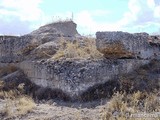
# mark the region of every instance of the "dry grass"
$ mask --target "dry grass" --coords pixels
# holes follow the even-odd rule
[[[115,58],[128,57],[132,57],[133,56],[132,53],[129,52],[125,50],[124,46],[120,43],[114,43],[106,45],[106,47],[101,49],[99,49],[103,54],[104,52],[105,57],[110,58]]]
[[[3,105],[3,108],[1,105],[0,107],[2,107],[2,109],[0,109],[0,117],[3,116],[8,117],[6,118],[10,118],[23,115],[28,113],[29,112],[35,107],[35,103],[34,102],[31,98],[24,95],[23,93],[24,85],[23,83],[18,86],[14,89],[7,89],[7,85],[6,87],[5,84],[1,79],[0,81],[0,99],[4,101],[5,101]],[[0,72],[1,76],[6,75],[13,72],[17,70],[18,69],[13,66],[10,66],[2,68],[1,67]]]
[[[60,48],[57,52],[57,53],[51,58],[55,60],[63,58],[68,58],[72,59],[70,58],[77,59],[97,59],[102,57],[102,54],[97,50],[95,42],[95,39],[91,38],[86,38],[82,41],[84,42],[76,40],[72,42],[68,41],[65,41],[62,37],[62,39],[59,46],[60,46]]]
[[[160,112],[160,99],[157,92],[153,93],[149,93],[141,92],[138,91],[138,92],[132,94],[120,93],[119,92],[115,93],[109,103],[107,103],[106,107],[104,107],[101,111],[101,116],[102,120],[136,120],[139,118],[134,117],[131,116],[142,113],[142,117],[140,117],[139,120],[145,120],[143,114],[155,114],[155,116],[159,114],[157,113]],[[155,120],[156,120],[160,119],[160,115],[159,117],[156,117]],[[154,117],[151,119],[154,120]]]
[[[24,96],[20,96],[22,97],[19,97],[15,99],[7,99],[5,100],[6,102],[3,108],[0,112],[1,114],[6,115],[4,116],[11,118],[9,117],[14,117],[23,115],[27,114],[27,113],[32,111],[32,110],[35,106],[36,105],[32,99],[32,98]]]
[[[22,85],[21,83],[16,90],[12,90],[7,91],[3,90],[3,85],[4,85],[2,81],[0,81],[0,99],[4,99],[2,100],[5,101],[3,108],[3,109],[0,110],[0,115],[2,115],[9,118],[20,116],[26,114],[31,111],[32,111],[32,110],[35,106],[36,105],[31,97],[26,96],[21,93],[23,91],[18,91],[17,89],[20,89],[18,90],[23,90],[23,83]]]
[[[3,81],[0,80],[0,99],[14,99],[23,94],[24,88],[23,89],[24,83],[18,84],[20,85],[16,87],[18,88],[13,89],[15,90],[11,89],[7,90],[7,91],[3,89],[7,88],[3,86],[5,86],[3,82]]]
[[[17,67],[16,67],[13,65],[9,65],[5,67],[1,67],[0,70],[0,99],[16,98],[17,96],[22,94],[23,88],[22,89],[23,84],[20,84],[20,85],[16,87],[16,86],[12,88],[16,88],[14,90],[9,87],[9,85],[12,85],[11,81],[8,86],[7,84],[6,86],[5,81],[4,83],[2,79],[1,81],[1,79],[9,74],[10,74],[18,70]],[[17,91],[20,90],[22,91]]]

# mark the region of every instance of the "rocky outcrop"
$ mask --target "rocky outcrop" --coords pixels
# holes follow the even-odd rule
[[[67,40],[72,41],[76,39],[75,37],[78,36],[80,36],[77,31],[76,28],[76,24],[72,21],[65,21],[67,22],[62,22],[54,23],[43,26],[29,34],[22,36],[0,36],[0,62],[6,63],[10,63],[14,62],[14,63],[23,61],[23,60],[35,58],[37,57],[38,59],[41,58],[47,57],[47,55],[51,55],[55,54],[58,48],[58,45],[59,41]]]
[[[0,62],[5,63],[19,62],[23,60],[25,56],[23,55],[26,54],[28,51],[29,50],[34,48],[31,46],[37,46],[33,43],[32,45],[32,37],[30,36],[24,36],[20,37],[16,36],[0,36]]]
[[[89,88],[97,84],[107,83],[110,80],[115,80],[121,75],[129,73],[137,68],[142,65],[149,63],[149,60],[109,60],[101,59],[103,60],[91,61],[82,60],[74,61],[76,60],[71,60],[65,61],[67,60],[61,61],[39,61],[35,62],[31,61],[26,61],[22,62],[19,66],[25,73],[29,78],[31,81],[40,86],[44,87],[48,87],[54,89],[56,88],[61,90],[68,94],[71,98],[76,99],[80,97],[82,93],[86,91]],[[116,87],[118,86],[113,86]]]
[[[47,34],[50,35],[55,36],[55,35],[59,37],[61,36],[64,37],[75,37],[79,35],[76,29],[77,25],[72,21],[68,21],[60,22],[62,21],[54,23],[53,23],[45,25],[39,28],[39,29],[32,32],[31,31],[31,35],[43,35]]]
[[[64,99],[79,100],[90,99],[87,97],[90,93],[94,95],[90,98],[100,98],[96,96],[98,96],[102,93],[106,96],[114,90],[120,90],[122,86],[125,86],[129,84],[129,88],[137,90],[141,88],[144,90],[151,88],[148,84],[151,83],[146,81],[147,76],[152,78],[152,75],[156,75],[156,79],[154,79],[154,83],[159,87],[160,75],[159,77],[160,71],[156,66],[159,66],[160,55],[159,36],[150,36],[146,33],[138,33],[132,34],[124,32],[96,32],[96,45],[98,50],[103,54],[104,54],[104,58],[90,59],[65,59],[67,58],[59,59],[52,59],[52,56],[56,53],[59,48],[59,41],[63,39],[71,41],[79,39],[79,35],[76,29],[76,24],[71,21],[66,22],[62,22],[50,24],[43,26],[29,34],[22,36],[17,37],[15,36],[0,36],[0,67],[11,65],[18,67],[21,71],[21,73],[14,71],[12,75],[4,74],[0,77],[4,80],[15,81],[11,78],[17,78],[17,80],[21,79],[23,75],[27,77],[32,83],[38,86],[38,94],[45,93],[45,91],[49,91],[48,96],[58,96],[59,93]],[[148,65],[154,69],[149,70],[142,76],[146,76],[141,78],[141,74],[146,70],[144,68],[141,72],[137,72],[141,66],[146,66],[144,65]],[[132,73],[136,76],[136,74],[140,74],[138,79],[140,82],[136,81],[138,84],[131,84],[134,80]],[[154,59],[156,59],[157,64],[153,67],[148,64]],[[131,81],[128,80],[131,78],[126,79],[122,79],[124,75],[128,75],[132,76]],[[55,92],[57,94],[51,94]],[[40,88],[44,88],[43,90]]]
[[[150,37],[148,41],[149,43],[153,45],[157,45],[158,46],[159,45],[160,47],[160,35],[154,35],[150,36]]]
[[[29,53],[30,58],[36,58],[40,59],[45,58],[49,58],[53,56],[51,55],[54,55],[57,51],[59,47],[60,46],[53,41],[50,42],[45,43],[41,45],[40,45],[32,51],[31,51],[30,55]]]
[[[148,35],[150,34],[144,33],[138,33],[132,34],[125,32],[97,32],[96,35],[96,42],[97,48],[100,52],[104,54],[105,57],[112,58],[132,58],[149,59],[155,58],[155,57],[160,55],[160,51],[158,46],[152,46],[149,42],[150,39],[151,43],[156,43],[154,39],[153,41],[154,37]]]

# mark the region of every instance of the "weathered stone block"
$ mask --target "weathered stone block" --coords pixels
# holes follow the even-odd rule
[[[138,33],[132,34],[125,32],[97,32],[96,35],[96,42],[97,48],[100,52],[104,54],[105,57],[113,57],[117,58],[130,57],[145,59],[151,59],[153,58],[160,53],[159,47],[153,46],[151,44],[150,45],[148,41],[150,37],[149,34],[145,33]]]

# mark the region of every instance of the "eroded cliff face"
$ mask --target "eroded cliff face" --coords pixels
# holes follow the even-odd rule
[[[25,61],[19,64],[19,66],[25,73],[29,78],[31,81],[40,86],[47,87],[54,89],[57,88],[62,90],[69,95],[74,99],[75,99],[79,96],[89,88],[97,84],[100,84],[108,82],[109,80],[113,80],[118,81],[118,76],[132,72],[135,69],[142,65],[149,63],[149,60],[107,60],[104,59],[100,60],[93,61],[89,60],[80,60],[76,61],[72,60],[58,61],[57,62],[51,61]]]
[[[45,26],[40,27],[38,30],[34,31],[30,34],[18,37],[14,36],[0,36],[0,67],[8,66],[9,65],[13,65],[21,69],[31,82],[39,86],[39,87],[48,88],[53,90],[56,89],[61,90],[65,94],[69,96],[72,100],[76,100],[86,98],[86,94],[88,96],[89,91],[93,91],[96,97],[103,92],[106,96],[107,91],[111,92],[116,89],[120,91],[121,77],[124,75],[131,74],[136,71],[142,66],[149,64],[153,59],[156,59],[159,65],[160,52],[159,37],[155,36],[150,36],[146,33],[141,33],[133,34],[122,32],[96,32],[96,42],[97,48],[105,57],[94,60],[90,59],[65,59],[55,60],[51,59],[51,56],[54,55],[59,48],[58,43],[62,37],[68,40],[72,41],[81,38],[76,29],[76,24],[72,22],[50,24]],[[148,83],[143,77],[142,83],[136,84],[138,89],[143,85],[145,91],[150,88],[146,87]],[[157,84],[159,87],[160,75],[160,70],[157,68],[153,70],[156,74],[158,78],[156,78]],[[147,76],[152,76],[152,73],[147,72]],[[101,92],[96,92],[99,88]],[[137,75],[134,73],[135,77]],[[100,87],[103,86],[103,88]]]

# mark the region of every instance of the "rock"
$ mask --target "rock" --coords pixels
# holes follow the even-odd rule
[[[157,45],[158,46],[159,45],[160,47],[160,35],[154,35],[150,36],[150,37],[148,41],[149,43],[153,45]]]
[[[27,35],[25,36],[20,36],[22,37],[14,36],[0,36],[0,62],[5,63],[14,63],[19,62],[24,60],[24,55],[26,55],[30,53],[34,48],[38,46],[37,44],[32,41],[33,40],[32,36]]]
[[[117,77],[123,74],[126,74],[134,70],[140,66],[148,63],[150,61],[148,60],[109,60],[101,59],[103,60],[98,60],[94,61],[90,60],[86,61],[87,60],[78,60],[74,61],[74,60],[53,61],[41,61],[37,62],[29,61],[25,61],[19,64],[19,68],[21,68],[32,82],[39,86],[44,87],[48,87],[52,89],[59,89],[61,90],[68,95],[73,99],[77,99],[81,97],[81,94],[85,93],[90,88],[96,85],[101,84],[107,84],[111,83],[106,83],[111,80],[116,81]]]
[[[122,90],[126,90],[128,92],[142,91],[149,92],[154,91],[156,89],[158,90],[160,87],[160,60],[151,60],[151,62],[150,63],[140,67],[136,70],[131,72],[130,74],[123,75],[119,78],[120,80],[119,79],[122,89]]]
[[[58,48],[58,44],[53,41],[49,42],[48,42],[39,46],[32,51],[29,58],[37,58],[39,59],[42,58],[40,59],[45,58],[50,58],[57,52]]]
[[[35,53],[38,58],[41,57],[41,53],[43,50],[46,54],[53,54],[56,52],[57,46],[56,44],[60,43],[58,42],[64,40],[74,41],[76,38],[76,36],[79,40],[80,36],[76,29],[76,24],[72,21],[65,21],[67,22],[62,22],[52,23],[41,27],[37,30],[34,31],[29,34],[22,36],[0,36],[0,62],[7,63],[13,63],[20,62],[27,59],[28,58],[30,58],[30,54],[34,54]],[[48,45],[50,44],[52,44],[53,45]],[[44,53],[42,56],[43,57]],[[54,44],[53,42],[54,40]]]
[[[62,22],[58,22],[45,25],[39,28],[39,29],[32,32],[31,35],[39,35],[50,34],[54,34],[53,36],[57,35],[57,37],[62,37],[60,36],[67,37],[77,37],[75,36],[79,35],[76,29],[77,25],[72,21],[66,21]]]
[[[10,74],[9,74],[6,76],[1,78],[1,79],[4,83],[4,86],[5,90],[8,90],[6,91],[11,90],[18,88],[19,85],[23,83],[25,84],[28,83],[28,79],[27,78],[23,72],[19,70],[18,70],[14,72]]]
[[[123,90],[127,90],[135,86],[132,90],[145,90],[155,85],[152,83],[156,83],[158,88],[158,84],[160,79],[159,72],[159,68],[154,69],[159,66],[159,62],[149,71],[145,73],[146,69],[141,70],[143,71],[137,72],[140,67],[149,63],[154,59],[160,60],[159,38],[154,36],[150,36],[146,33],[140,33],[132,34],[125,32],[96,32],[96,45],[98,50],[103,53],[106,58],[88,59],[68,59],[64,58],[55,60],[56,59],[50,59],[56,52],[59,48],[59,41],[63,39],[75,42],[76,43],[75,39],[81,40],[79,45],[83,48],[85,46],[84,42],[85,38],[81,37],[78,33],[76,29],[76,24],[71,21],[66,22],[62,22],[54,23],[43,26],[29,34],[22,36],[0,36],[0,67],[12,65],[16,66],[19,69],[15,71],[14,69],[8,72],[4,72],[5,74],[0,73],[0,77],[10,85],[10,83],[16,84],[16,86],[21,83],[25,80],[28,85],[27,87],[25,86],[26,91],[33,92],[34,98],[38,97],[40,99],[61,98],[67,100],[83,100],[98,99],[104,96],[111,96],[114,90],[118,90],[123,88]],[[131,76],[131,79],[121,79],[119,78],[124,75]],[[145,78],[153,78],[156,77],[153,82],[147,82]],[[134,80],[138,84],[131,84]],[[131,74],[138,77],[134,78]],[[133,71],[137,71],[134,74]],[[20,69],[23,71],[18,71]]]
[[[97,32],[96,35],[96,45],[98,50],[102,53],[103,53],[106,58],[137,58],[146,59],[150,59],[154,57],[160,53],[159,47],[153,46],[152,46],[148,43],[148,39],[151,37],[146,33],[138,33],[132,34],[125,32]]]
[[[34,31],[29,34],[30,35],[32,36],[43,44],[47,42],[54,41],[58,43],[59,41],[64,39],[65,40],[73,41],[77,38],[81,37],[81,36],[77,31],[76,29],[77,25],[72,21],[63,21],[65,22],[60,22],[52,23],[45,25]]]

